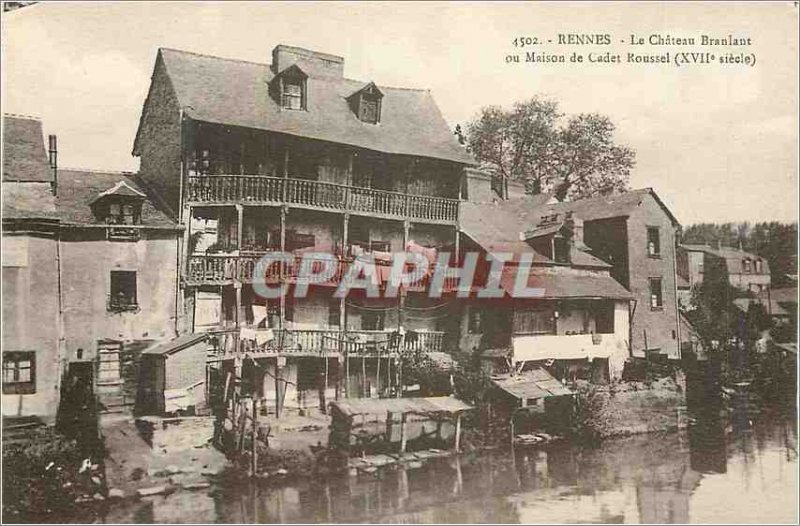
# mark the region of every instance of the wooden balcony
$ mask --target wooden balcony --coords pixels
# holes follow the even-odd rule
[[[369,356],[395,356],[413,352],[439,352],[443,350],[444,331],[424,331],[407,333],[402,338],[396,330],[369,331],[365,330],[349,330],[345,332],[333,329],[272,329],[272,340],[260,345],[254,340],[246,340],[241,338],[238,331],[234,329],[223,329],[213,332],[217,339],[217,354],[225,357],[244,352],[256,355],[318,356],[343,355],[354,357]]]
[[[188,176],[186,200],[192,204],[232,204],[241,203],[264,204],[290,204],[312,209],[339,211],[371,216],[407,219],[437,223],[454,223],[458,217],[459,199],[407,194],[382,190],[363,188],[313,180],[243,175]]]
[[[231,285],[235,280],[244,283],[252,283],[255,268],[263,253],[238,255],[222,254],[203,254],[189,256],[186,271],[186,284],[191,285]],[[302,281],[299,276],[303,254],[297,254],[292,265],[283,265],[277,262],[268,267],[265,277],[266,284],[289,283],[298,283]],[[336,269],[331,278],[323,282],[314,282],[313,284],[324,286],[338,286],[346,273],[353,259],[338,259]],[[458,278],[447,273],[443,282],[442,289],[445,293],[458,291]],[[433,277],[429,275],[407,289],[413,292],[427,292]],[[320,260],[318,268],[316,261],[311,270],[315,273],[321,272],[326,261]]]
[[[193,255],[189,257],[186,274],[187,283],[193,285],[220,285],[231,284],[235,280],[244,283],[252,283],[255,268],[259,260],[263,257],[263,253],[237,255],[219,254],[213,254]],[[300,281],[299,275],[303,255],[298,253],[292,266],[275,262],[266,269],[265,279],[266,283],[296,283]],[[333,276],[324,283],[316,283],[322,285],[337,285],[341,280],[346,270],[346,261],[339,259]],[[313,272],[320,272],[327,261],[320,260],[318,268],[314,262]]]

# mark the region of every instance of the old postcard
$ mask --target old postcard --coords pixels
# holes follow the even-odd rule
[[[798,523],[797,396],[798,2],[58,2],[2,1],[2,519],[4,523],[419,523],[570,524],[579,523]]]

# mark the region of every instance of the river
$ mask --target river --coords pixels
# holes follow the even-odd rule
[[[297,483],[278,488],[254,485],[217,488],[210,492],[181,492],[112,508],[103,518],[106,522],[205,523],[328,523],[333,522],[428,523],[797,523],[797,443],[796,420],[761,421],[738,423],[739,430],[718,422],[697,424],[682,432],[644,435],[607,441],[593,450],[555,444],[546,449],[472,454],[431,461],[417,469],[393,469],[371,475],[343,476],[325,481]]]

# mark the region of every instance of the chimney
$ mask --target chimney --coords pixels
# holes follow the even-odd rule
[[[337,56],[318,52],[302,48],[280,44],[275,47],[272,52],[272,63],[273,73],[277,74],[294,64],[301,68],[306,74],[312,77],[343,78],[344,58]]]
[[[583,238],[584,224],[582,219],[574,215],[574,212],[568,211],[565,215],[565,225],[570,233],[570,240],[573,245],[579,248],[585,247]]]
[[[53,195],[57,195],[58,182],[57,163],[58,152],[57,149],[57,136],[52,134],[48,136],[48,159],[49,165],[53,173],[53,179],[51,183]]]

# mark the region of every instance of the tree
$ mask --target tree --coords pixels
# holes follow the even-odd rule
[[[556,197],[563,200],[567,196],[573,199],[618,192],[627,189],[630,172],[635,162],[635,152],[628,147],[614,144],[614,125],[608,117],[598,114],[580,114],[567,118],[559,112],[556,101],[535,97],[527,101],[516,103],[509,111],[497,106],[484,107],[467,126],[467,146],[482,166],[502,181],[511,180],[524,181],[527,192],[533,194],[550,191],[556,192]]]

